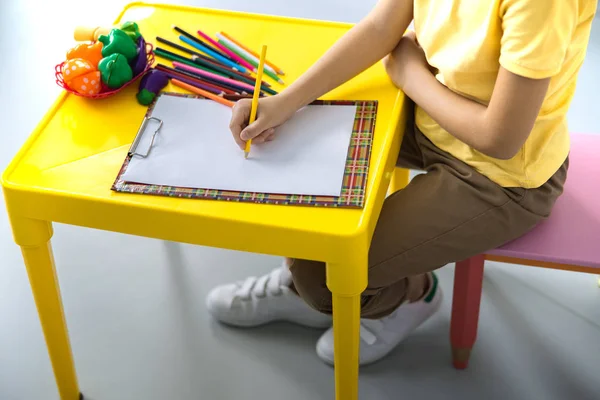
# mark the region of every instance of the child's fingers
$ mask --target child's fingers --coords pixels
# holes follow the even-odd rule
[[[254,143],[258,144],[266,142],[268,139],[274,135],[274,128],[270,128],[263,132],[259,135],[252,139]]]
[[[265,142],[269,142],[275,139],[275,128],[272,128],[266,133]]]
[[[242,130],[242,127],[233,126],[235,127],[231,127],[232,137],[233,135],[234,140],[238,146],[242,149],[246,148],[245,147],[245,141],[240,138],[240,134]]]
[[[245,145],[245,141],[241,138],[241,134],[243,130],[246,126],[249,118],[249,106],[248,101],[244,100],[240,100],[234,105],[232,112],[232,116],[229,127],[235,141],[240,148],[244,149]]]
[[[265,130],[266,126],[266,119],[259,117],[256,121],[244,128],[241,133],[240,136],[242,140],[250,140],[250,139],[254,140],[260,136]]]

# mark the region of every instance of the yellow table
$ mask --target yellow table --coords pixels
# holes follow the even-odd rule
[[[91,101],[66,94],[61,95],[4,173],[2,183],[15,240],[22,250],[61,399],[74,400],[80,397],[51,249],[52,221],[167,240],[253,252],[318,260],[327,262],[327,284],[333,294],[335,340],[336,399],[357,400],[360,294],[367,285],[367,257],[370,240],[391,178],[405,120],[403,109],[404,97],[388,80],[381,66],[377,65],[352,81],[329,94],[326,98],[379,100],[379,109],[368,181],[366,206],[362,210],[262,205],[172,198],[114,193],[110,189],[146,110],[135,102],[135,87],[111,99]],[[170,25],[175,23],[185,29],[199,27],[208,32],[227,31],[256,49],[263,43],[269,46],[269,58],[286,69],[286,81],[293,81],[350,28],[349,24],[321,22],[191,8],[135,3],[126,8],[115,23],[135,19],[146,39],[153,41],[156,36],[175,37]],[[407,180],[407,173],[398,176],[400,185]]]

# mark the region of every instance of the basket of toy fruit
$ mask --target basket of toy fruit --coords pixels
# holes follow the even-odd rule
[[[142,76],[150,69],[154,62],[153,46],[145,41],[136,23],[132,22],[126,22],[118,28],[114,28],[102,35],[90,38],[95,40],[84,42],[79,44],[67,52],[66,60],[55,66],[56,83],[65,90],[78,96],[97,99],[109,97],[119,92]]]

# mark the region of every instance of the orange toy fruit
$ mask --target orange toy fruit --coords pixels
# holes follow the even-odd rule
[[[75,78],[68,84],[70,88],[76,91],[81,94],[90,95],[95,95],[100,93],[101,88],[100,84],[101,80],[101,75],[99,71],[93,71],[83,75]]]
[[[67,52],[67,60],[75,59],[78,58],[86,60],[95,68],[97,68],[98,62],[103,58],[102,54],[103,44],[102,42],[96,42],[94,43],[82,43],[74,47]]]
[[[71,89],[83,95],[94,95],[100,93],[101,87],[100,72],[87,60],[79,58],[75,58],[65,62],[62,69],[62,73],[65,84]]]

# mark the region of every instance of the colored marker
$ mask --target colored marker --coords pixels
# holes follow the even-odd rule
[[[233,107],[235,103],[227,100],[221,97],[214,94],[181,81],[173,78],[170,82],[177,86],[197,94],[229,107]]]
[[[234,90],[224,85],[218,85],[212,82],[200,78],[181,70],[177,70],[159,63],[156,67],[156,69],[160,70],[171,76],[175,77],[176,79],[183,78],[202,84],[213,89],[217,93],[223,93],[230,96],[240,95],[238,90]]]
[[[258,66],[259,62],[254,59],[256,58],[223,36],[218,33],[219,42],[229,49],[248,61],[250,64]],[[279,83],[284,84],[283,80],[278,77],[274,70],[264,68],[264,74],[265,74]]]
[[[244,45],[239,41],[235,39],[231,36],[224,32],[220,32],[222,35],[231,41],[238,46],[254,56],[258,59],[259,59],[259,55],[248,47]],[[276,71],[278,75],[285,75],[285,72],[274,64],[268,60],[265,60],[265,64],[266,64]]]
[[[225,58],[220,55],[206,46],[198,43],[192,40],[185,36],[182,35],[178,38],[185,43],[210,56],[221,63],[241,72],[245,72],[247,71],[244,67]]]
[[[240,93],[248,93],[248,89],[239,83],[226,83],[204,76],[200,75],[195,72],[185,69],[180,66],[176,66],[175,69],[177,71],[186,73],[201,80],[205,80],[214,84],[218,86],[226,87]]]
[[[211,46],[210,46],[205,42],[188,32],[176,26],[173,26],[173,29],[182,35],[187,37],[191,40],[195,42],[200,45],[205,46],[211,49]],[[218,53],[223,57],[230,60],[230,61],[234,61],[233,60],[229,58],[229,56],[222,52],[218,49],[213,50]]]
[[[253,91],[254,87],[246,83],[241,82],[237,81],[214,74],[185,64],[180,63],[175,61],[173,64],[176,68],[178,67],[185,70],[196,73],[196,74],[207,78],[211,78],[218,81],[228,84],[237,85],[246,89],[247,90]]]
[[[189,65],[207,70],[224,76],[228,76],[227,74],[222,72],[203,65],[199,65],[198,63],[184,57],[168,51],[161,48],[156,48],[154,51],[157,56],[166,59],[170,61],[178,61]]]
[[[197,31],[197,34],[203,38],[211,44],[221,50],[226,54],[233,60],[252,71],[256,71],[253,65],[252,65],[236,54],[222,45],[200,30]]]

